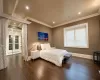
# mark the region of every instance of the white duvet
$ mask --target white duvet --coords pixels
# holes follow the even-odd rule
[[[70,54],[65,50],[60,49],[56,49],[50,48],[52,49],[45,50],[41,50],[40,53],[40,57],[44,59],[53,63],[58,66],[62,66],[62,61],[64,57],[64,55]]]

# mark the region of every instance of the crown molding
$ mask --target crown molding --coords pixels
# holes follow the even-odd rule
[[[71,23],[75,22],[86,19],[100,15],[100,13],[96,13],[88,16],[83,17],[73,20],[59,24],[52,27],[53,28],[57,27]]]
[[[30,17],[26,17],[25,19],[27,20],[31,20],[32,21],[43,25],[48,27],[52,28],[52,26],[47,24],[43,22]]]
[[[27,24],[28,24],[32,23],[28,21],[27,20],[15,17],[4,13],[2,13],[1,12],[0,17],[2,17],[12,20],[16,21]]]
[[[31,20],[32,21],[43,25],[48,27],[53,28],[61,26],[67,24],[75,22],[86,19],[100,15],[100,13],[96,13],[88,16],[83,17],[70,21],[60,24],[56,25],[57,26],[52,26],[47,24],[43,22],[30,17],[25,17],[27,18],[23,19],[17,17],[11,16],[7,14],[2,13],[1,15],[0,13],[0,17],[3,17],[13,20],[17,21],[28,24],[32,23],[26,20]]]

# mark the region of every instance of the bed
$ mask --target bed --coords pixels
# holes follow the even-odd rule
[[[52,48],[49,43],[47,44],[41,44],[41,49],[43,50],[40,50],[40,58],[42,58],[43,59],[51,62],[58,66],[62,66],[62,62],[65,56],[67,57],[71,57],[71,54],[65,50],[61,49]]]

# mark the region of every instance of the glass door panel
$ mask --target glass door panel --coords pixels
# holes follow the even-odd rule
[[[15,36],[15,49],[19,49],[19,36]]]
[[[9,50],[13,50],[13,44],[9,44]]]
[[[9,35],[9,50],[12,51],[13,49],[13,39],[11,35]]]

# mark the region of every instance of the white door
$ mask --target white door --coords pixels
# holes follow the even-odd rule
[[[9,32],[8,43],[8,51],[7,55],[18,54],[16,53],[21,53],[21,35],[20,31],[14,30],[11,31],[13,32]]]

